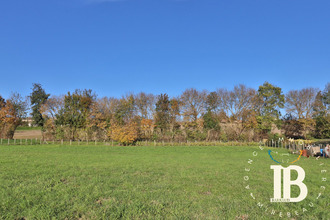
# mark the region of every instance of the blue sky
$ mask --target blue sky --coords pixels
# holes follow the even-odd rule
[[[221,87],[230,89],[239,82],[256,89],[265,81],[278,85],[285,91],[307,87],[316,87],[323,89],[326,83],[330,81],[330,1],[290,0],[124,0],[111,1],[99,0],[3,0],[0,3],[0,94],[5,97],[9,96],[11,91],[17,91],[24,95],[29,95],[33,82],[40,82],[49,93],[59,95],[78,88],[95,90],[99,97],[112,96],[119,97],[128,92],[168,93],[171,97],[180,94],[184,89],[192,87],[211,91]]]

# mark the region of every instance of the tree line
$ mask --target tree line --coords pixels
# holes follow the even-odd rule
[[[314,88],[305,88],[298,90],[291,90],[284,95],[280,87],[266,82],[256,90],[241,84],[236,86],[231,90],[221,88],[211,92],[205,90],[200,91],[193,88],[187,89],[180,95],[176,97],[170,97],[166,94],[153,95],[142,92],[137,94],[126,94],[120,98],[108,97],[99,98],[90,90],[77,90],[58,96],[48,94],[40,84],[35,83],[29,96],[25,98],[15,92],[6,100],[0,96],[0,138],[12,138],[17,127],[21,124],[28,114],[30,108],[33,125],[42,127],[43,138],[47,140],[114,140],[126,145],[133,144],[137,141],[149,140],[181,142],[186,141],[258,141],[262,139],[270,139],[282,137],[307,139],[316,138],[330,138],[330,82],[321,90]]]

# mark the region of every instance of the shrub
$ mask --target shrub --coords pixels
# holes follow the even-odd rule
[[[120,125],[114,124],[109,131],[108,135],[109,135],[110,138],[124,145],[124,146],[134,144],[138,139],[138,134],[137,123],[135,122],[131,122],[125,125]]]

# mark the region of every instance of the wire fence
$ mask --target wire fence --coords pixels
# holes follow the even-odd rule
[[[329,150],[330,146],[329,143],[317,143],[319,144],[306,143],[303,141],[291,141],[281,139],[283,140],[269,140],[257,142],[250,142],[228,141],[227,142],[221,141],[187,141],[183,142],[163,141],[139,141],[134,143],[135,146],[155,146],[153,147],[162,146],[243,146],[260,146],[260,144],[272,148],[277,148],[286,149],[294,153],[299,153],[304,150],[304,156],[316,156],[329,157]],[[122,146],[122,144],[112,140],[50,140],[46,140],[38,138],[31,139],[0,139],[0,145],[5,146],[21,145],[23,146],[48,145],[71,146]]]
[[[293,150],[301,150],[305,149],[309,146],[317,146],[323,149],[330,143],[316,144],[308,144],[304,142],[277,140],[271,140],[255,142],[233,141],[188,141],[190,140],[180,142],[168,141],[147,141],[138,141],[133,144],[136,146],[259,146],[261,142],[263,146],[271,147],[276,148],[283,148]],[[87,146],[94,145],[119,146],[122,145],[116,141],[110,140],[47,140],[40,138],[33,138],[31,139],[0,139],[0,145],[51,145],[49,144],[58,145],[83,145]]]
[[[75,140],[77,141],[69,140],[46,140],[38,138],[35,138],[31,139],[0,139],[0,145],[28,145],[26,146],[33,145],[75,145],[79,146],[79,145],[83,146],[100,145],[115,146],[119,146],[119,143],[114,141],[105,141],[90,140],[92,141],[87,140],[81,141],[83,140]]]
[[[0,145],[57,145],[61,145],[90,146],[94,145],[99,146],[103,145],[108,146],[123,146],[119,142],[111,140],[47,140],[40,138],[31,138],[29,139],[0,139]],[[232,141],[228,142],[220,141],[191,141],[186,141],[181,142],[165,141],[138,141],[133,144],[136,146],[257,146],[259,142],[244,142]]]

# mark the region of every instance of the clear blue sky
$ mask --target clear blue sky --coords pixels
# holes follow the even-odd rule
[[[231,88],[240,82],[256,89],[266,80],[283,88],[285,92],[291,89],[298,89],[309,86],[323,89],[326,83],[330,81],[330,0],[290,0],[116,0],[0,0],[0,94],[7,98],[12,90],[25,95],[29,94],[33,82],[40,82],[49,93],[59,95],[78,88],[95,90],[99,97],[112,96],[119,97],[127,92],[138,92],[142,91],[157,94],[166,92],[171,96],[180,94],[184,89],[192,87],[211,91],[220,87]]]

